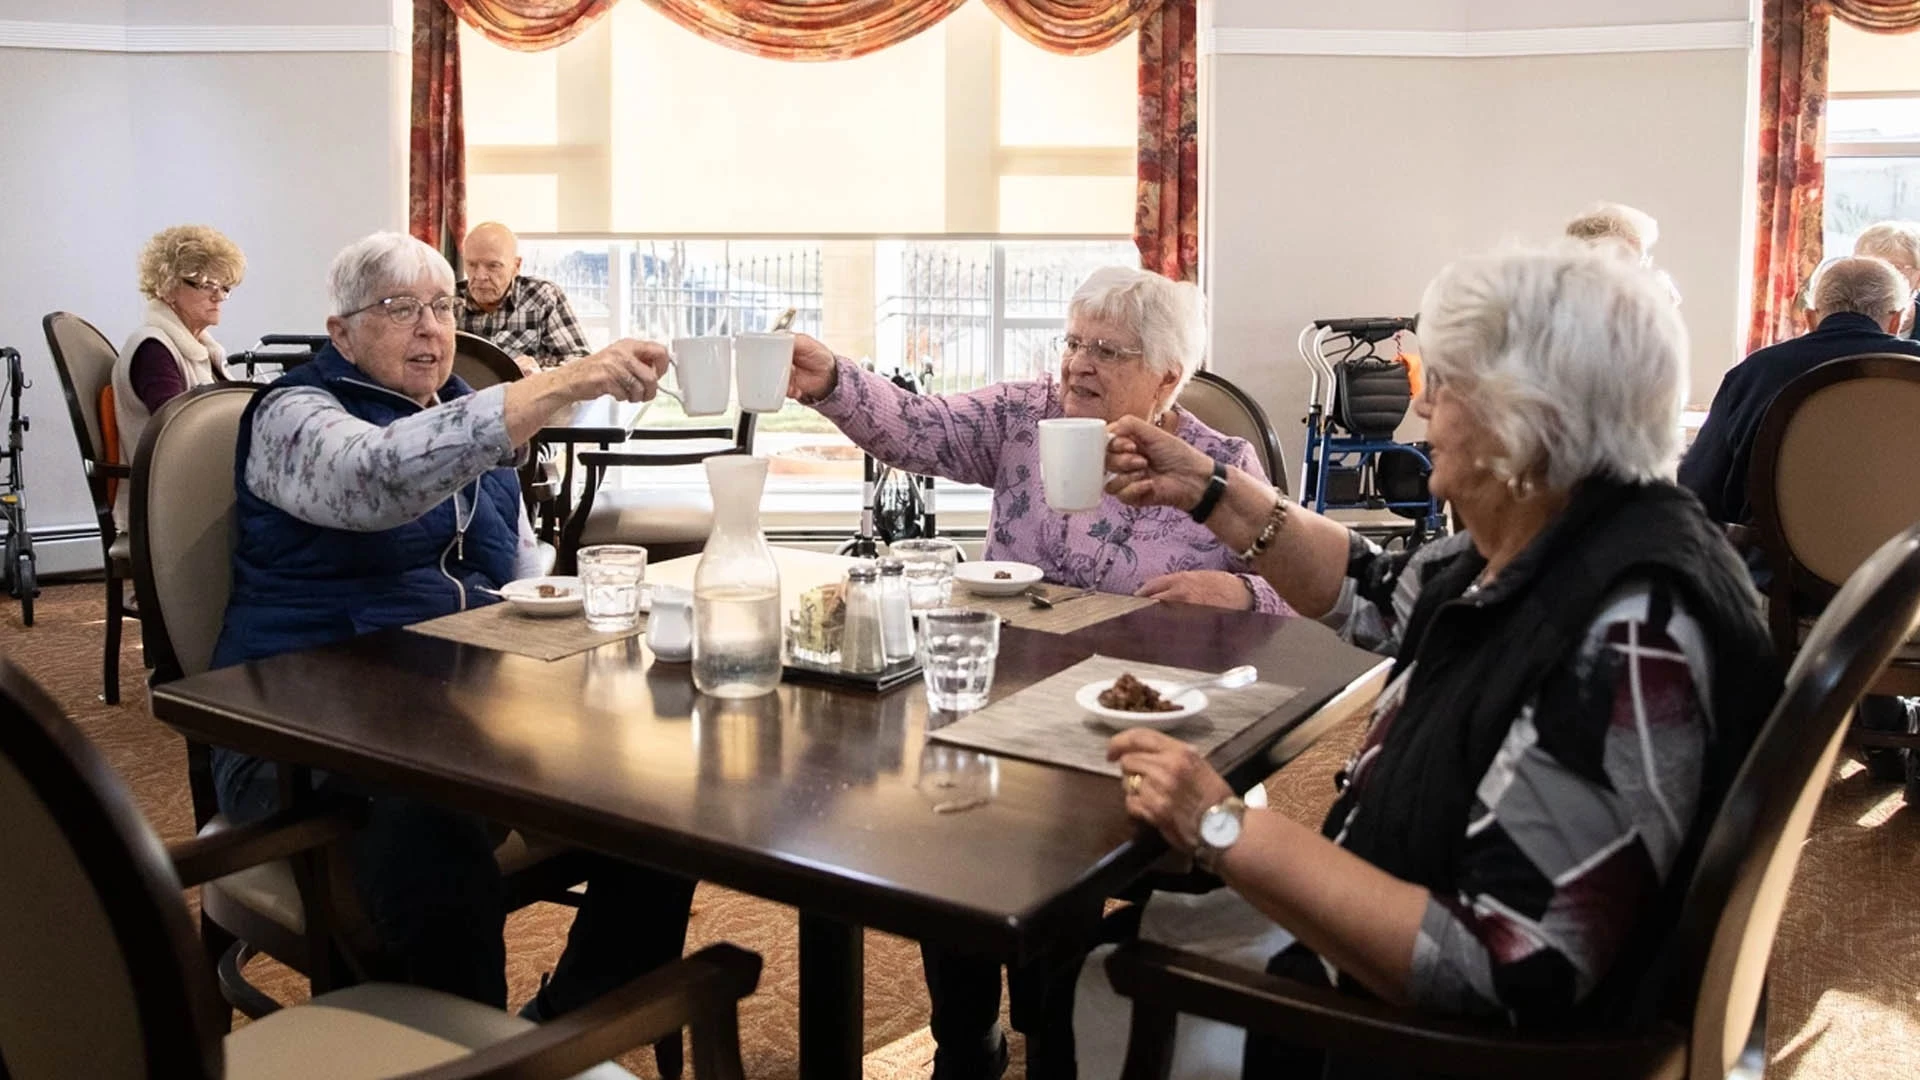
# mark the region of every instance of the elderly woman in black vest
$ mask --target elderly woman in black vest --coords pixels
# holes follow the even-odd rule
[[[455,305],[453,269],[434,249],[406,235],[379,232],[342,250],[330,269],[329,347],[261,392],[243,413],[237,449],[233,588],[213,665],[224,666],[315,646],[492,602],[489,590],[538,569],[534,542],[512,466],[546,418],[569,403],[609,394],[628,400],[650,400],[668,357],[659,345],[625,340],[567,367],[475,392],[453,374]],[[506,1005],[503,934],[506,896],[492,852],[504,833],[486,822],[410,799],[364,791],[347,777],[323,777],[321,789],[367,799],[369,821],[348,844],[355,885],[391,968],[381,974],[495,1005]],[[534,1020],[563,1013],[680,953],[692,882],[611,860],[600,860],[553,980],[521,1012]],[[213,763],[219,805],[237,823],[264,816],[279,804],[274,763],[216,748]]]
[[[1206,524],[1293,604],[1396,658],[1362,746],[1342,774],[1343,791],[1318,834],[1276,813],[1251,812],[1186,744],[1153,730],[1131,730],[1112,739],[1127,808],[1230,887],[1201,897],[1156,896],[1144,906],[1137,933],[1437,1013],[1480,1016],[1529,1027],[1615,1016],[1675,905],[1704,826],[1779,686],[1746,572],[1691,495],[1670,483],[1685,392],[1686,336],[1658,281],[1640,268],[1582,249],[1471,258],[1445,269],[1429,288],[1420,311],[1427,388],[1417,407],[1433,447],[1432,491],[1450,501],[1465,532],[1395,556],[1237,471],[1210,495],[1212,461],[1146,425],[1119,421],[1109,458],[1110,490],[1129,503],[1213,507]],[[1116,1074],[1126,1007],[1106,986],[1097,955],[1083,974],[1076,1026],[1086,1077]],[[1243,1040],[1237,1031],[1183,1020],[1178,1076],[1239,1075]],[[1246,1046],[1248,1074],[1277,1075],[1287,1049]]]

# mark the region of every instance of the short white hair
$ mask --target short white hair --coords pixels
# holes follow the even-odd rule
[[[1853,313],[1866,316],[1880,323],[1895,314],[1903,313],[1912,301],[1911,290],[1904,277],[1892,263],[1881,257],[1856,255],[1832,260],[1820,267],[1812,283],[1811,306],[1821,318],[1838,313]]]
[[[1856,241],[1853,254],[1857,256],[1872,256],[1887,260],[1897,269],[1920,270],[1920,223],[1901,221],[1883,221],[1872,225],[1862,232]]]
[[[1644,257],[1656,243],[1659,237],[1658,223],[1652,216],[1631,206],[1615,203],[1600,203],[1570,221],[1566,227],[1566,235],[1593,244],[1610,241],[1625,245],[1636,257]]]
[[[430,277],[450,295],[455,289],[455,275],[449,263],[438,251],[415,237],[397,232],[376,232],[351,244],[336,255],[329,269],[328,282],[332,315],[341,316],[359,310],[384,298],[384,291],[397,287],[409,287],[422,277]]]
[[[1069,299],[1068,314],[1128,325],[1138,333],[1147,366],[1158,373],[1175,372],[1178,376],[1171,400],[1176,398],[1205,358],[1207,332],[1206,299],[1196,285],[1172,280],[1154,272],[1121,266],[1109,266],[1094,270]]]
[[[1420,309],[1419,337],[1430,386],[1443,382],[1504,449],[1497,459],[1485,463],[1499,478],[1541,481],[1551,491],[1566,492],[1588,476],[1635,482],[1672,477],[1680,447],[1679,414],[1687,392],[1688,338],[1673,304],[1654,276],[1637,266],[1584,245],[1564,244],[1547,249],[1513,251],[1464,259],[1444,268],[1427,288]]]

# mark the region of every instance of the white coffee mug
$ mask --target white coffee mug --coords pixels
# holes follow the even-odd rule
[[[678,382],[678,391],[661,386],[660,392],[680,401],[686,414],[690,416],[714,415],[726,412],[729,400],[733,365],[731,338],[722,336],[674,338],[671,349],[672,363]]]
[[[1102,502],[1106,477],[1105,458],[1109,438],[1104,421],[1097,418],[1070,417],[1041,420],[1038,425],[1042,476],[1046,502],[1057,511],[1074,512],[1094,509]]]
[[[733,340],[738,398],[743,410],[756,413],[778,412],[784,405],[789,385],[794,343],[792,333],[744,333],[736,335]]]

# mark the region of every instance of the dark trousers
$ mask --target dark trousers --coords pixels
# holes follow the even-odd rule
[[[1102,904],[1096,903],[1072,920],[1072,925],[1052,938],[1042,952],[1024,963],[1007,966],[1011,1024],[1026,1038],[1026,1075],[1033,1080],[1073,1080],[1076,1072],[1072,1022],[1075,986],[1084,960],[1095,942]],[[998,1045],[1002,959],[997,955],[922,943],[921,950],[931,1004],[931,1030],[938,1046],[934,1070],[935,1080],[969,1080],[988,1075]]]
[[[506,902],[504,884],[493,853],[506,831],[488,821],[411,798],[369,791],[342,777],[315,773],[315,789],[324,795],[361,799],[367,807],[367,822],[344,845],[356,892],[381,948],[382,977],[443,991],[502,1009],[506,1004],[504,929]],[[595,857],[590,864],[587,890],[553,977],[541,994],[541,1012],[549,1018],[579,1007],[605,992],[681,955],[694,881],[609,858]],[[222,811],[237,824],[259,819],[279,807],[278,782],[273,764],[248,762],[249,767],[224,769],[218,796]]]

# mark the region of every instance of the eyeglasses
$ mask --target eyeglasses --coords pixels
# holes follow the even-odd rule
[[[231,294],[235,286],[194,275],[181,277],[183,283],[216,297],[225,298]]]
[[[1145,351],[1141,348],[1119,346],[1101,339],[1086,339],[1073,334],[1068,334],[1054,340],[1064,359],[1076,353],[1084,353],[1092,356],[1097,364],[1114,364],[1127,359],[1143,356]]]
[[[425,311],[431,311],[436,321],[444,325],[451,325],[463,305],[459,298],[454,296],[441,296],[429,302],[408,296],[398,296],[385,298],[355,310],[344,313],[343,317],[350,317],[363,313],[378,310],[396,325],[405,326],[416,325]]]

